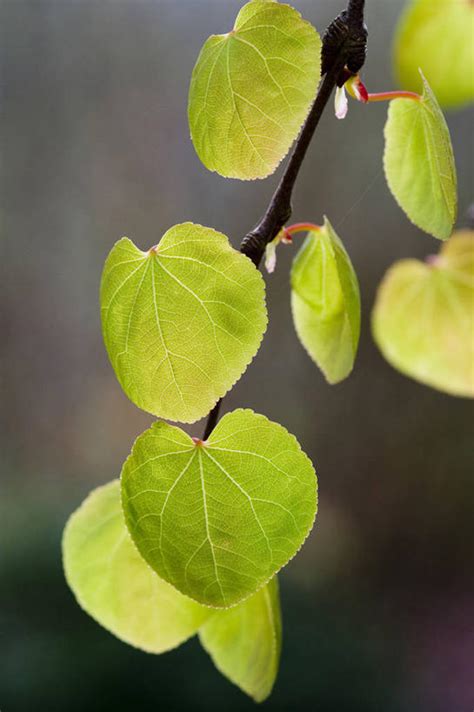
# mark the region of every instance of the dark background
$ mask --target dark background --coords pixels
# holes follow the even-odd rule
[[[63,579],[60,555],[61,530],[69,514],[93,487],[116,477],[135,437],[152,421],[122,394],[107,359],[100,333],[98,287],[104,259],[117,238],[127,234],[143,249],[157,242],[166,228],[188,219],[224,231],[236,246],[264,209],[278,177],[251,183],[227,181],[203,169],[189,140],[186,113],[188,80],[199,49],[208,34],[230,30],[240,0],[1,0],[2,214],[3,221],[1,358],[3,435],[0,517],[0,708],[2,712],[127,712],[254,709],[252,703],[217,673],[196,640],[162,657],[148,656],[119,642],[80,611]],[[268,278],[270,326],[259,355],[226,400],[225,409],[246,405],[287,426],[314,460],[319,475],[320,507],[315,529],[302,551],[281,574],[284,638],[280,676],[265,709],[331,712],[469,712],[474,708],[473,551],[472,404],[431,390],[401,376],[382,359],[370,337],[369,318],[378,281],[395,259],[436,253],[440,244],[408,223],[387,190],[381,166],[386,105],[361,106],[352,101],[346,121],[336,122],[331,108],[326,112],[297,185],[293,218],[320,222],[325,212],[349,249],[362,286],[363,328],[356,368],[348,380],[333,388],[326,384],[295,338],[289,306],[288,271],[294,249],[281,248],[277,272]],[[369,54],[363,77],[372,92],[393,87],[390,47],[402,0],[368,0]],[[459,175],[460,225],[473,193],[472,110],[448,114]],[[343,0],[297,0],[294,5],[321,30],[343,7]],[[189,429],[199,436],[202,424]]]

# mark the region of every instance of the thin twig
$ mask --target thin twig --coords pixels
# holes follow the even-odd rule
[[[297,141],[283,175],[264,215],[256,227],[243,238],[240,251],[252,260],[254,264],[258,267],[265,251],[266,245],[275,237],[291,216],[291,202],[294,186],[307,151],[317,126],[334,88],[339,74],[345,65],[344,57],[341,57],[326,74],[322,82],[314,103]]]
[[[214,407],[209,414],[206,423],[205,429],[203,435],[202,440],[207,440],[217,423],[221,404],[223,399],[219,399]]]
[[[364,22],[364,8],[365,0],[349,0],[347,10],[341,13],[328,27],[323,38],[322,61],[322,70],[325,75],[310,111],[297,140],[282,177],[272,197],[265,213],[255,228],[243,238],[240,249],[258,268],[265,252],[266,245],[273,240],[289,219],[292,212],[291,202],[293,191],[299,172],[316,129],[333,91],[336,86],[341,86],[350,75],[358,72],[364,63],[367,37],[367,32]],[[209,414],[204,432],[203,439],[207,439],[217,423],[222,400],[220,399]]]

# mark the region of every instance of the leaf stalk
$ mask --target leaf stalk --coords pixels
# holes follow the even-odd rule
[[[394,99],[400,98],[409,99],[419,101],[423,98],[420,95],[414,92],[408,91],[394,90],[396,91],[390,91],[374,93],[368,93],[368,103],[375,102],[390,101]]]

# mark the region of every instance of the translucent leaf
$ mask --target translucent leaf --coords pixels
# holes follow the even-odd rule
[[[400,22],[395,39],[395,66],[401,86],[418,92],[421,87],[418,66],[422,69],[441,106],[448,108],[461,106],[474,100],[474,45],[473,38],[474,16],[474,5],[472,0],[414,0],[408,6]]]
[[[228,607],[243,600],[255,592],[295,555],[312,527],[316,509],[316,479],[312,465],[294,437],[281,426],[248,410],[238,410],[224,415],[206,442],[194,441],[178,428],[159,421],[138,438],[122,470],[122,498],[127,525],[140,553],[157,573],[183,593],[204,604],[216,607]]]
[[[281,648],[281,619],[277,577],[274,577],[267,585],[239,606],[216,612],[199,631],[200,640],[219,671],[237,685],[257,702],[261,702],[267,698],[271,692],[277,675]]]
[[[342,243],[326,218],[324,226],[317,231],[310,231],[294,261],[291,274],[293,319],[298,336],[305,349],[324,374],[329,383],[336,383],[344,379],[352,370],[357,350],[360,332],[360,298],[357,278],[349,257]]]
[[[408,376],[439,390],[458,396],[474,397],[474,232],[462,231],[455,234],[443,247],[438,256],[429,258],[426,263],[411,259],[395,263],[385,276],[379,288],[372,319],[374,337],[385,358],[397,369]]]
[[[444,117],[428,84],[422,75],[424,87],[423,98],[419,101],[403,98],[398,98],[390,102],[387,122],[385,128],[385,145],[384,164],[387,181],[390,189],[396,200],[412,222],[423,230],[440,239],[446,239],[450,236],[457,212],[457,184],[454,160],[449,132]]]
[[[321,42],[316,30],[288,5],[254,0],[240,10],[233,29],[226,34],[211,36],[204,44],[193,72],[190,88],[188,111],[191,135],[198,156],[206,167],[226,177],[244,179],[262,178],[272,173],[286,154],[297,135],[315,95],[320,76],[320,58]]]
[[[125,525],[120,500],[120,484],[117,479],[104,486],[95,489],[70,518],[65,529],[63,540],[63,556],[66,578],[81,607],[99,623],[123,641],[151,653],[160,653],[175,647],[197,632],[198,627],[209,617],[209,610],[181,594],[157,576],[140,556],[131,540]]]
[[[139,407],[160,417],[191,423],[206,415],[241,375],[258,350],[267,322],[263,278],[250,260],[232,248],[225,236],[211,229],[185,222],[168,230],[156,247],[143,253],[127,238],[123,238],[114,246],[105,263],[101,286],[102,326],[106,348],[120,384],[129,398]]]

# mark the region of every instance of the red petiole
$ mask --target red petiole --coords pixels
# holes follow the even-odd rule
[[[366,103],[389,101],[400,98],[409,100],[419,101],[423,98],[418,94],[410,91],[399,90],[383,92],[369,93],[358,75],[355,75],[346,82],[345,86],[350,96],[365,104]]]
[[[367,102],[374,102],[389,101],[393,99],[401,98],[414,100],[416,101],[420,101],[422,97],[418,94],[410,91],[405,91],[397,90],[393,91],[374,93],[367,93]]]
[[[283,240],[291,242],[292,235],[302,232],[317,231],[321,230],[321,227],[315,224],[307,222],[300,222],[289,226],[282,229],[283,235]]]

